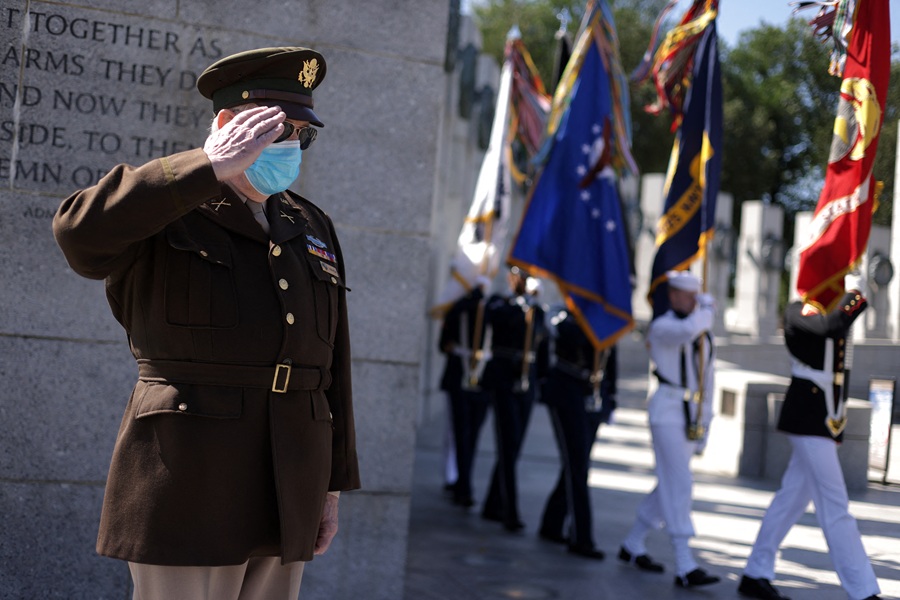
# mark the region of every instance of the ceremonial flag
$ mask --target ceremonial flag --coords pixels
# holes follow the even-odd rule
[[[601,0],[589,6],[584,27],[555,94],[548,130],[550,138],[544,167],[532,189],[516,239],[508,261],[534,275],[556,281],[569,309],[598,350],[608,347],[633,327],[626,232],[616,185],[616,169],[631,165],[627,91],[621,69],[612,14],[605,2]]]
[[[669,32],[656,54],[653,74],[660,102],[651,109],[658,110],[668,107],[673,116],[673,124],[678,127],[664,187],[665,201],[663,211],[656,228],[656,253],[653,263],[648,298],[655,318],[668,310],[666,271],[688,269],[695,260],[704,256],[714,233],[716,202],[719,189],[722,158],[722,92],[716,28],[717,1],[696,0],[679,25]]]
[[[507,56],[512,66],[512,88],[510,94],[510,123],[508,137],[511,148],[518,150],[515,154],[523,165],[530,165],[532,157],[536,154],[541,144],[551,105],[551,97],[547,94],[543,83],[530,55],[521,39],[514,37],[508,41]],[[529,174],[519,168],[516,160],[510,160],[511,174],[516,183],[520,185],[525,183]]]
[[[812,23],[829,35],[834,31],[835,47],[830,71],[838,76],[843,65],[840,96],[825,181],[806,239],[800,248],[797,290],[802,299],[826,311],[831,309],[844,293],[843,276],[857,266],[867,246],[880,183],[873,179],[873,168],[883,116],[890,72],[889,0],[841,0],[832,13],[824,9]]]
[[[511,159],[511,141],[518,140],[530,153],[538,146],[549,108],[549,101],[530,56],[518,36],[518,30],[514,28],[507,42],[489,143],[478,176],[472,202],[458,238],[456,251],[452,259],[450,277],[430,313],[433,318],[440,318],[455,301],[467,294],[481,279],[488,281],[495,276],[507,244],[512,178],[512,173],[517,173]]]

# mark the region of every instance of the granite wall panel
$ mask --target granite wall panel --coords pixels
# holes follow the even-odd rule
[[[157,157],[202,145],[212,116],[210,106],[193,88],[205,66],[231,53],[262,46],[303,45],[319,48],[328,59],[329,74],[316,95],[316,109],[327,123],[315,146],[305,154],[301,178],[293,187],[332,214],[341,236],[348,271],[358,432],[365,490],[342,498],[341,532],[330,554],[317,560],[304,582],[312,596],[398,598],[402,592],[415,419],[426,324],[424,316],[439,125],[443,108],[446,1],[353,2],[259,0],[251,10],[233,0],[101,0],[66,2],[11,0],[0,5],[0,282],[0,421],[5,423],[0,448],[0,588],[16,597],[128,598],[128,571],[119,562],[97,557],[93,549],[103,485],[116,431],[136,373],[123,331],[110,315],[102,284],[72,274],[53,239],[50,224],[58,203],[75,190],[92,184],[118,163],[139,165]]]

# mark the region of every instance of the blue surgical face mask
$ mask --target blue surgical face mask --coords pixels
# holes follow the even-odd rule
[[[244,172],[250,184],[261,194],[270,195],[284,191],[299,176],[302,153],[299,141],[294,140],[271,145],[265,148],[254,163]]]

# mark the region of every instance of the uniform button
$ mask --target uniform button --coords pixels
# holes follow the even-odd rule
[[[843,346],[845,342],[845,341],[842,337],[838,342],[840,346]]]
[[[186,411],[188,407],[189,406],[185,403],[180,403],[178,406],[178,410],[181,411]]]
[[[844,356],[844,352],[842,349],[838,354],[839,358],[842,358]]]
[[[850,306],[849,305],[845,305],[844,308],[844,310],[850,310]]]
[[[295,321],[294,315],[291,313],[287,313],[285,318],[286,318],[287,323],[292,325]]]
[[[332,277],[331,280],[333,284],[337,284],[337,279],[334,277]]]
[[[818,392],[818,388],[816,386],[812,386],[811,391],[811,393],[816,394]]]
[[[283,279],[280,279],[278,283],[279,287],[283,290],[287,290],[289,286],[287,280],[282,278]]]
[[[279,245],[275,245],[272,249],[272,252],[273,256],[277,256],[276,257],[281,255],[282,251],[281,247]]]
[[[201,250],[200,253],[200,255],[204,257],[208,257],[208,253],[204,250]]]
[[[837,365],[837,369],[843,369],[843,362],[841,362],[839,361]]]
[[[856,302],[856,300],[851,300],[850,304],[851,306],[855,306]]]

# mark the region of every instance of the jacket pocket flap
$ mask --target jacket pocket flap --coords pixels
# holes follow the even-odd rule
[[[313,416],[313,420],[331,420],[332,416],[327,398],[323,392],[315,391],[310,395],[312,396]]]
[[[169,246],[175,249],[192,253],[202,260],[206,262],[232,268],[231,250],[228,244],[221,241],[208,241],[192,238],[182,229],[171,227],[166,230],[166,236]]]
[[[136,404],[135,418],[139,419],[157,414],[171,413],[210,418],[233,419],[241,417],[243,396],[241,388],[217,386],[166,383],[139,381],[136,387],[135,396],[138,400]]]

